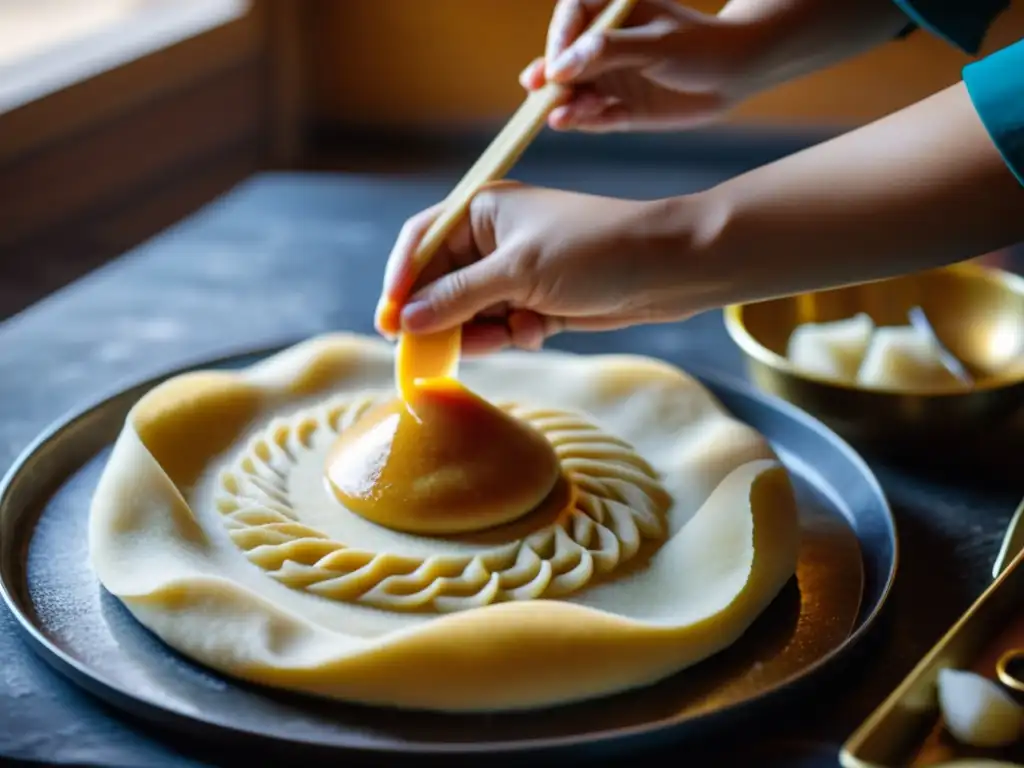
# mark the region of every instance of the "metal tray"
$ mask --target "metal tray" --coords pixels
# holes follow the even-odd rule
[[[20,456],[0,487],[0,591],[32,648],[57,670],[96,695],[136,717],[203,738],[286,750],[293,760],[298,754],[411,759],[430,755],[472,759],[482,756],[585,757],[654,746],[681,739],[706,738],[731,724],[778,706],[854,647],[876,619],[890,589],[898,562],[896,534],[888,502],[871,472],[855,452],[819,422],[782,401],[709,374],[694,373],[734,415],[766,435],[790,471],[801,507],[802,542],[797,576],[740,641],[712,659],[655,686],[578,705],[511,715],[453,716],[356,707],[268,690],[222,677],[172,652],[136,622],[117,600],[103,590],[88,566],[86,529],[89,500],[111,446],[134,402],[160,381],[189,369],[245,366],[277,349],[202,362],[130,387],[53,425]]]
[[[997,561],[994,581],[887,698],[851,736],[841,750],[840,761],[845,768],[882,768],[939,766],[957,760],[995,760],[1024,765],[1024,741],[1002,750],[978,750],[956,744],[942,728],[938,704],[936,683],[940,670],[948,667],[970,670],[994,680],[996,662],[1004,651],[1024,646],[1024,552],[1020,548],[1020,536],[1024,529],[1024,506],[1023,502],[1013,519]],[[1000,572],[1000,564],[1008,558],[1010,547],[1015,547],[1016,555]]]

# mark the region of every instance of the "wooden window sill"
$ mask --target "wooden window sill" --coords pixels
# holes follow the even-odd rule
[[[132,61],[243,17],[250,9],[247,0],[59,0],[0,1],[0,113],[7,112]]]

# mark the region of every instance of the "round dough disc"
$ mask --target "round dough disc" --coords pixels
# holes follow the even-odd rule
[[[741,636],[795,573],[799,535],[796,509],[788,477],[763,437],[731,417],[699,383],[668,364],[641,357],[510,353],[464,364],[461,378],[471,389],[538,426],[557,447],[564,475],[579,492],[574,506],[553,517],[520,521],[483,534],[455,537],[419,537],[382,529],[342,508],[322,481],[322,460],[336,434],[368,403],[393,395],[393,350],[381,340],[338,334],[311,339],[244,370],[190,373],[171,379],[148,393],[132,410],[105,467],[90,510],[90,555],[98,579],[148,628],[176,650],[225,674],[275,687],[360,703],[442,711],[496,711],[550,706],[605,695],[655,682],[721,651]]]

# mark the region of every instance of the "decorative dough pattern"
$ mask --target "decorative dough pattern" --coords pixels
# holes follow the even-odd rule
[[[563,473],[572,477],[582,500],[560,519],[556,506],[495,529],[454,537],[423,537],[384,528],[345,510],[325,486],[322,461],[337,431],[367,405],[360,395],[393,387],[394,351],[381,340],[335,333],[312,339],[240,370],[184,373],[152,389],[131,409],[97,486],[90,509],[89,544],[91,564],[99,580],[141,623],[178,652],[237,679],[350,702],[446,712],[492,712],[544,707],[606,695],[655,682],[718,653],[740,637],[794,575],[799,541],[798,515],[788,477],[766,440],[732,417],[700,383],[667,363],[635,356],[504,353],[464,365],[461,375],[467,387],[494,403],[538,404],[543,410],[515,406],[514,412],[540,426],[561,450]],[[540,600],[487,594],[475,572],[494,567],[493,550],[512,543],[552,568]],[[593,564],[589,581],[573,590],[579,572],[552,555],[556,545]],[[427,591],[410,574],[429,567],[440,573]],[[498,586],[508,591],[544,583],[524,575],[522,583],[498,577]],[[522,544],[546,526],[554,531],[547,543]],[[423,607],[379,602],[416,594]],[[461,570],[440,568],[448,559],[467,564]],[[466,577],[472,586],[460,592],[452,580]],[[663,488],[665,506],[647,507]],[[374,588],[358,582],[369,574],[378,579]],[[392,571],[385,578],[372,575],[383,565]],[[323,579],[326,565],[340,574]]]
[[[595,574],[607,573],[636,554],[644,539],[662,539],[665,531],[664,515],[670,500],[650,466],[624,441],[613,437],[580,416],[565,411],[500,404],[501,409],[533,426],[548,438],[575,493],[570,507],[525,537],[473,555],[442,554],[424,557],[371,551],[331,539],[327,534],[298,520],[289,495],[289,478],[298,458],[314,449],[314,439],[332,440],[388,395],[338,398],[317,409],[304,409],[289,417],[275,420],[250,440],[240,458],[220,478],[221,493],[216,502],[233,539],[252,561],[288,587],[308,590],[320,596],[392,610],[432,609],[443,612],[469,609],[504,600],[524,600],[564,596],[584,587]],[[339,507],[337,514],[352,514]]]

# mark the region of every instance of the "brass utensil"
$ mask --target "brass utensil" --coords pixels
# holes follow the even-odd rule
[[[996,669],[997,677],[1000,683],[1016,694],[1024,694],[1024,648],[1015,648],[1007,651],[997,660]]]
[[[1001,270],[967,263],[893,279],[726,308],[725,327],[744,355],[749,374],[757,386],[808,411],[858,447],[905,461],[915,461],[958,469],[971,468],[996,477],[1015,471],[1014,457],[1024,445],[1024,278]],[[974,377],[974,386],[965,390],[960,382],[952,382],[948,390],[924,392],[866,388],[805,373],[786,360],[787,341],[795,328],[806,322],[832,322],[866,312],[877,325],[905,325],[911,308],[919,307],[943,345]]]
[[[918,664],[914,669],[843,745],[839,759],[844,768],[879,768],[897,764],[897,755],[904,755],[920,734],[930,726],[938,715],[935,688],[940,671],[944,668],[969,669],[985,648],[1016,617],[1024,590],[1024,560],[1018,558],[1024,548],[1024,500],[1010,522],[993,569],[993,583]],[[1015,698],[1024,699],[1024,647],[1013,647],[999,655],[995,663],[996,678]],[[1014,764],[980,760],[956,760],[937,764],[935,768],[966,768],[970,766],[1001,768],[1013,768]]]

